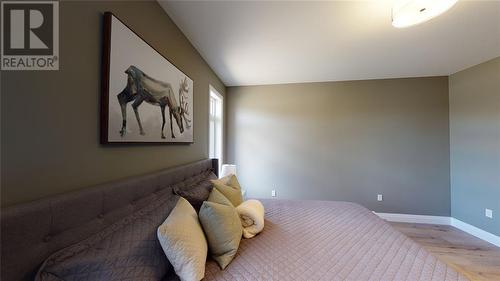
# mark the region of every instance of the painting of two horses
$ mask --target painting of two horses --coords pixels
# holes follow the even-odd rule
[[[104,22],[103,89],[101,115],[101,143],[107,144],[112,143],[193,143],[193,81],[116,17],[110,13],[105,13]]]

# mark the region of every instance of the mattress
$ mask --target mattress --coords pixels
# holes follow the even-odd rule
[[[254,238],[242,240],[237,256],[223,272],[212,259],[207,261],[205,280],[354,280],[383,280],[434,281],[468,280],[467,278],[436,258],[416,243],[398,231],[367,209],[355,203],[331,201],[310,201],[262,200],[267,212],[264,231]]]

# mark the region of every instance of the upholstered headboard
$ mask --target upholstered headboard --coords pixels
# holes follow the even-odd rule
[[[0,254],[1,266],[0,280],[32,280],[40,264],[52,253],[75,243],[99,231],[120,219],[140,209],[155,199],[155,195],[166,188],[170,188],[174,184],[211,169],[217,176],[218,164],[217,159],[208,159],[181,166],[163,170],[145,175],[133,177],[114,182],[104,184],[74,192],[6,208],[1,210],[1,250]]]

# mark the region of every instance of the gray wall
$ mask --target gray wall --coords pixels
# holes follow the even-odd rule
[[[228,162],[236,163],[242,185],[251,197],[270,197],[272,189],[276,189],[278,198],[341,200],[357,202],[375,211],[450,216],[448,77],[425,78],[375,80],[239,87],[227,88],[226,137]],[[376,202],[377,193],[384,194],[384,202]]]
[[[500,57],[467,69],[450,76],[449,82],[450,96],[450,139],[451,175],[452,216],[496,235],[500,235]],[[493,219],[485,218],[485,208],[493,209]]]
[[[60,71],[9,71],[1,73],[1,152],[1,202],[4,206],[85,187],[94,184],[160,169],[208,157],[208,98],[209,82],[224,95],[226,88],[190,43],[158,4],[154,1],[131,2],[103,1],[70,2],[62,1],[60,5]],[[184,72],[194,80],[194,145],[149,145],[99,146],[99,105],[101,73],[102,15],[103,11],[111,11],[120,18]]]

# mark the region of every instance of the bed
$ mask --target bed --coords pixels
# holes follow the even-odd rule
[[[468,280],[365,208],[350,202],[319,201],[262,200],[266,210],[266,223],[264,231],[252,239],[243,239],[236,257],[223,272],[211,258],[207,260],[205,280],[413,280]],[[121,258],[135,250],[133,245],[144,245],[140,239],[149,240],[150,244],[156,244],[156,228],[174,206],[178,198],[172,192],[173,186],[183,186],[192,179],[201,177],[211,171],[216,172],[218,165],[216,159],[206,159],[175,168],[167,169],[146,175],[134,177],[3,209],[1,216],[1,280],[33,280],[41,264],[56,253],[72,247],[115,228],[119,229],[124,218],[128,218],[125,225],[132,228],[133,238],[114,238],[120,242],[119,253]],[[161,251],[149,251],[147,257],[151,263],[151,270],[163,267],[162,278],[128,276],[128,280],[174,280],[178,279]],[[130,218],[144,212],[151,208],[146,224],[131,223]],[[122,280],[106,273],[86,279],[101,280]],[[97,247],[106,252],[113,248]],[[114,268],[128,273],[127,268]],[[96,265],[106,260],[93,261]],[[93,260],[88,255],[85,260]],[[156,204],[162,208],[153,208]]]
[[[350,202],[325,201],[262,200],[267,212],[264,231],[252,239],[243,239],[236,257],[225,271],[220,270],[215,262],[208,260],[205,280],[376,280],[406,280],[410,281],[453,280],[468,280],[446,264],[438,260],[423,248],[364,207]]]

